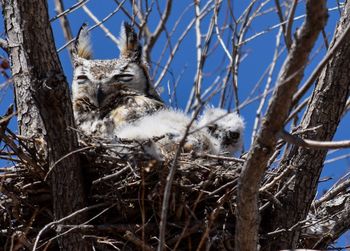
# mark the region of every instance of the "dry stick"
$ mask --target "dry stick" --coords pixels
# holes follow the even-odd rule
[[[268,91],[270,87],[272,80],[272,75],[274,71],[278,57],[279,53],[280,40],[282,33],[282,29],[280,29],[276,37],[276,44],[272,62],[269,71],[266,84],[263,92],[263,96],[261,100],[260,101],[259,106],[256,112],[256,117],[254,122],[253,131],[251,139],[251,143],[253,143],[255,137],[258,131],[258,128],[261,121],[261,113],[266,101]]]
[[[127,0],[123,0],[119,6],[104,18],[100,21],[98,21],[95,25],[90,27],[88,30],[89,31],[90,31],[100,26],[110,18],[117,12],[118,12],[122,5]],[[58,49],[57,50],[58,53],[62,51],[62,50],[68,46],[76,40],[76,37],[74,38],[62,46]],[[117,42],[117,39],[111,34],[114,38],[113,42],[114,41],[115,43],[115,39]],[[111,36],[110,38],[112,39]]]
[[[205,41],[202,50],[202,37],[200,25],[201,25],[200,10],[199,1],[195,1],[195,21],[196,43],[196,48],[197,64],[196,73],[194,79],[194,83],[192,87],[191,92],[186,105],[185,112],[189,112],[193,104],[195,97],[196,99],[194,106],[201,103],[201,96],[200,96],[203,77],[203,68],[206,61],[210,43],[211,42],[214,24],[214,13],[209,24],[208,31],[206,35]]]
[[[155,64],[156,66],[153,72],[152,80],[153,79],[154,79],[157,74],[159,68],[161,64],[161,60],[165,57],[164,56],[167,49],[168,47],[170,51],[171,52],[173,48],[170,38],[174,36],[173,35],[175,32],[178,26],[187,12],[189,11],[193,4],[192,2],[191,4],[187,6],[178,18],[168,36],[168,39],[167,39],[156,63]]]
[[[148,55],[151,51],[155,43],[159,37],[161,33],[165,28],[166,23],[170,15],[171,9],[173,4],[172,0],[167,0],[165,8],[159,22],[156,27],[155,31],[148,36],[146,46],[145,44],[144,49],[145,55]]]
[[[318,208],[323,202],[328,201],[332,199],[340,193],[346,190],[350,185],[350,179],[348,179],[341,183],[337,185],[337,186],[330,190],[325,194],[318,200],[314,202],[312,206]]]
[[[62,236],[67,234],[72,231],[76,229],[79,229],[79,225],[73,225],[72,227],[62,233],[60,233],[55,236],[51,238],[40,246],[37,248],[40,248],[47,243],[49,244],[54,240]],[[115,206],[116,206],[116,203],[115,203],[111,205],[92,217],[86,221],[81,224],[84,225],[85,225],[96,219],[103,214]],[[58,225],[58,229],[62,226]],[[108,203],[103,203],[106,204]],[[102,204],[97,204],[100,205]]]
[[[199,227],[201,227],[201,224],[198,224],[194,226],[188,232],[187,230],[192,218],[194,213],[191,213],[187,219],[184,227],[183,228],[182,232],[178,238],[174,247],[173,246],[173,250],[177,250],[178,246],[179,246],[181,241],[186,235],[186,233],[188,237],[189,232],[190,233],[194,233],[193,230],[197,229],[196,233],[197,232]],[[211,184],[211,180],[214,175],[215,175],[214,172],[211,172],[208,178],[204,183],[201,190],[193,204],[192,209],[191,207],[192,212],[195,212],[196,208],[197,208],[198,204],[202,198],[204,193],[203,190],[207,188],[207,186]]]
[[[108,30],[96,16],[92,13],[88,7],[84,5],[82,7],[85,12],[96,24],[100,24],[99,27],[105,32],[107,37],[110,38],[118,47],[118,39]],[[108,15],[109,16],[111,17],[113,15],[120,9],[119,5],[115,10]],[[125,1],[122,2],[122,3],[123,4]]]
[[[208,220],[207,226],[204,232],[196,250],[196,251],[200,251],[203,250],[203,246],[208,237],[211,228],[214,223],[215,220],[220,212],[219,208],[228,200],[231,198],[232,194],[235,189],[233,188],[218,199],[218,203],[216,207],[211,213]]]
[[[288,51],[290,50],[292,43],[292,29],[295,12],[298,2],[298,0],[294,0],[291,8],[289,14],[287,22],[287,26],[285,32],[286,45],[288,49]]]
[[[281,195],[284,193],[284,192],[295,179],[296,176],[294,175],[290,177],[289,180],[287,180],[284,184],[283,182],[283,187],[275,194],[274,195],[276,199]],[[263,206],[262,205],[259,209],[260,212],[266,209],[270,204],[270,202],[265,203]]]
[[[139,29],[144,31],[147,37],[151,35],[151,33],[147,25],[147,21],[144,16],[144,14],[138,7],[135,0],[130,1],[132,2],[132,14],[133,14],[130,19],[131,19],[132,23],[136,23],[136,17],[135,19],[136,15],[140,21],[140,25]]]
[[[54,221],[44,226],[39,232],[35,240],[32,251],[33,250],[34,251],[37,249],[37,246],[41,236],[45,230],[46,231],[49,228],[56,224],[59,224],[66,220],[71,218],[79,214],[89,210],[104,206],[109,205],[109,203],[101,203],[91,206],[85,207],[74,212],[65,217],[62,218],[56,221]]]
[[[115,173],[102,177],[93,181],[92,184],[94,185],[103,181],[113,178],[117,177],[125,172],[130,169],[129,165],[127,165],[127,166]]]
[[[131,242],[141,250],[148,251],[153,251],[154,249],[143,241],[138,238],[130,231],[126,231],[126,233],[122,237]]]
[[[183,40],[186,36],[194,24],[195,22],[195,18],[190,21],[183,33],[180,36],[177,41],[177,42],[174,47],[170,54],[166,63],[160,75],[154,85],[155,88],[157,88],[164,77],[178,49]],[[203,9],[200,15],[200,18],[204,18],[213,8],[214,7],[208,7],[208,3]]]
[[[269,27],[266,29],[251,36],[247,38],[240,44],[237,45],[240,46],[241,46],[249,42],[254,39],[267,33],[274,29],[281,27],[281,26],[287,22],[287,21],[282,22],[284,23],[279,23]],[[305,17],[305,15],[301,15],[294,18],[293,21],[299,20]],[[338,7],[332,7],[334,8],[329,8],[328,11],[329,12],[333,11],[338,10]]]
[[[285,42],[285,43],[287,47],[289,52],[289,50],[291,46],[291,42],[293,41],[287,39],[287,30],[286,26],[287,22],[284,19],[283,11],[282,10],[279,0],[275,0],[275,3],[277,15],[281,24],[281,29],[282,29]]]
[[[188,135],[191,127],[198,115],[200,111],[201,106],[198,106],[198,107],[194,113],[192,119],[188,125],[187,126],[184,135],[181,140],[178,147],[176,152],[168,175],[166,179],[166,185],[164,191],[164,195],[162,203],[162,207],[160,223],[159,230],[159,242],[157,250],[159,251],[163,251],[163,250],[165,246],[165,235],[166,225],[167,219],[168,207],[173,179],[175,174],[177,161],[179,157]]]
[[[203,78],[203,70],[207,57],[208,59],[208,54],[210,43],[212,39],[213,29],[214,29],[215,11],[211,19],[209,26],[208,31],[206,35],[204,44],[202,49],[202,36],[200,27],[201,23],[200,14],[199,1],[195,1],[196,20],[195,24],[196,38],[197,60],[197,67],[195,76],[194,81],[194,85],[191,92],[190,96],[189,101],[185,110],[188,112],[191,108],[193,101],[194,96],[196,99],[194,106],[201,103],[201,90]]]
[[[336,218],[335,222],[333,226],[327,234],[323,234],[323,235],[316,243],[312,248],[316,249],[320,249],[324,250],[331,243],[338,239],[345,231],[349,229],[350,223],[350,209],[349,200],[345,201],[345,205],[342,209],[342,210],[332,215]]]
[[[285,125],[289,123],[303,108],[307,105],[310,99],[310,97],[307,98],[296,108],[292,111],[287,119],[286,118]]]
[[[233,60],[231,55],[224,42],[221,37],[218,25],[218,13],[221,1],[220,0],[216,0],[215,5],[214,12],[215,30],[216,34],[220,44],[222,47],[227,57],[229,58],[230,62],[231,64]]]
[[[125,15],[131,20],[129,21],[134,21],[133,24],[137,26],[139,30],[140,29],[141,31],[141,26],[136,22],[135,21],[133,17],[122,5],[121,8],[120,8]],[[119,5],[120,5],[120,2],[117,0],[113,0]],[[143,28],[144,32],[146,32],[145,28],[144,30]],[[149,30],[148,31],[149,33]]]
[[[350,154],[345,154],[337,157],[335,157],[331,159],[326,160],[324,163],[325,164],[327,164],[337,161],[347,158],[349,158],[350,156]]]
[[[73,39],[73,37],[71,27],[68,19],[66,15],[61,15],[60,21],[61,27],[63,31],[64,36],[66,41],[69,41]],[[64,7],[62,0],[55,0],[56,12],[59,13],[63,13]],[[72,56],[72,50],[69,50],[70,54],[68,55]],[[80,2],[78,6],[80,7],[82,3]]]
[[[202,47],[201,49],[202,44],[201,23],[200,14],[200,10],[199,1],[195,1],[195,25],[196,41],[197,61],[197,71],[196,71],[194,87],[196,100],[195,104],[200,103],[201,103],[200,95],[201,91],[201,87],[203,78],[203,71],[204,63],[202,63]],[[210,32],[206,33],[209,34],[209,33]],[[186,111],[188,111],[187,108]]]
[[[70,152],[63,156],[59,159],[51,166],[50,167],[46,175],[45,176],[44,180],[46,181],[49,175],[56,166],[59,163],[70,156],[74,154],[82,152],[89,149],[97,147],[94,145],[90,146],[87,146],[79,149],[73,150],[75,151]]]
[[[259,221],[258,218],[258,197],[259,185],[266,169],[268,160],[271,156],[277,140],[277,133],[282,129],[291,106],[292,97],[302,77],[307,59],[320,32],[326,23],[327,17],[327,11],[325,1],[315,0],[308,0],[306,3],[307,16],[303,24],[298,33],[295,41],[279,75],[277,84],[260,131],[249,152],[239,180],[237,206],[237,214],[236,229],[240,229],[240,231],[236,231],[235,236],[236,249],[243,251],[247,250],[252,251],[257,250]]]
[[[284,170],[270,182],[266,184],[258,190],[260,191],[258,192],[266,191],[270,189],[280,180],[288,175],[289,175],[289,174],[292,170],[291,166],[289,166]]]
[[[290,134],[286,131],[282,130],[278,135],[284,140],[289,143],[298,146],[312,149],[316,149],[321,150],[326,149],[326,150],[330,149],[349,148],[350,146],[350,140],[338,141],[319,141],[315,140],[303,139],[295,135]]]
[[[345,30],[344,32],[339,38],[334,45],[328,52],[326,55],[318,65],[307,80],[306,82],[298,91],[293,97],[292,106],[294,106],[307,91],[312,85],[321,72],[322,70],[333,56],[338,49],[342,44],[350,31],[350,24]]]
[[[81,1],[80,1],[72,6],[68,9],[64,11],[60,11],[60,13],[56,16],[50,19],[50,22],[52,22],[63,16],[68,15],[66,14],[71,13],[78,9],[83,5],[87,3],[90,0],[83,0]]]
[[[14,106],[13,104],[9,106],[9,107],[4,115],[5,116],[0,117],[0,144],[1,142],[7,127],[11,119],[15,114],[14,113]]]
[[[241,57],[241,53],[240,55],[239,50],[240,46],[235,45],[234,48],[234,55],[233,66],[233,84],[232,82],[234,93],[234,98],[237,111],[239,114],[239,108],[238,110],[239,105],[238,88],[238,71],[240,63]],[[253,1],[250,10],[248,10],[246,17],[244,21],[238,37],[238,44],[241,44],[251,24],[261,10],[270,0],[265,0],[267,1],[262,2],[258,7],[253,13],[250,17],[249,13],[250,13],[252,8],[255,1]]]
[[[322,34],[325,46],[328,51],[329,47],[329,43],[327,37],[327,33],[326,35],[325,29],[322,29]]]

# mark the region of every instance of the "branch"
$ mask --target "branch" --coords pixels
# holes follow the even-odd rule
[[[78,144],[76,133],[67,129],[74,126],[74,120],[68,85],[57,54],[48,15],[48,6],[46,0],[33,0],[29,1],[13,0],[2,0],[2,8],[9,45],[9,55],[11,59],[11,67],[15,89],[18,115],[18,122],[21,136],[31,139],[42,138],[47,146],[46,151],[48,164],[52,165],[63,156],[75,150]],[[57,168],[53,170],[50,183],[53,203],[49,206],[53,209],[55,219],[61,218],[85,206],[85,192],[80,161],[77,155],[71,155],[57,164]],[[74,233],[59,239],[59,244],[63,250],[83,250],[86,246],[86,242],[82,241],[79,233]],[[80,215],[69,223],[74,224],[82,221],[85,215]]]
[[[60,22],[66,42],[67,42],[73,39],[73,37],[71,27],[68,19],[66,15],[60,15]],[[57,13],[64,13],[64,6],[62,0],[55,0],[56,10]],[[70,55],[71,57],[72,50],[69,50]],[[81,4],[83,3],[79,3],[77,4]],[[78,5],[79,7],[81,6],[79,5]]]
[[[285,37],[286,41],[286,45],[289,51],[292,44],[292,31],[293,21],[295,13],[296,8],[298,3],[298,0],[294,0],[291,8],[290,11],[287,22],[287,27],[285,33],[286,31]]]
[[[275,91],[273,95],[264,121],[261,130],[257,136],[252,147],[249,152],[239,180],[238,190],[237,213],[237,218],[236,229],[240,229],[235,234],[235,242],[237,246],[237,250],[256,250],[258,241],[258,230],[259,226],[258,213],[258,198],[259,184],[266,169],[267,163],[272,153],[277,141],[277,134],[281,130],[286,119],[291,106],[292,96],[301,80],[308,57],[319,34],[326,23],[327,17],[327,11],[325,1],[313,0],[308,0],[306,3],[307,15],[280,73]]]
[[[348,38],[348,37],[350,30],[350,25],[347,26],[347,27],[341,35],[335,42],[331,47],[327,54],[322,60],[306,81],[306,82],[298,91],[293,97],[293,100],[292,105],[294,106],[301,98],[307,91],[312,85],[320,74],[321,72],[328,63],[333,57],[340,47]]]
[[[172,0],[167,0],[165,8],[163,13],[154,32],[147,35],[147,42],[144,47],[144,56],[145,54],[148,60],[149,58],[149,56],[154,45],[161,33],[164,29],[167,21],[170,16],[171,10],[173,4]]]
[[[350,53],[349,26],[350,2],[347,2],[342,16],[330,47],[334,56],[328,59],[328,62],[319,75],[315,89],[312,94],[306,111],[300,125],[298,127],[298,131],[304,131],[301,137],[304,139],[318,141],[331,141],[335,133],[343,114],[350,89],[350,72],[347,63]],[[276,209],[270,217],[274,217],[274,221],[270,227],[270,231],[280,228],[288,229],[297,222],[304,220],[307,216],[316,193],[319,180],[324,164],[327,152],[326,150],[319,150],[292,146],[284,155],[281,161],[281,168],[291,167],[296,178],[291,187],[293,188],[286,191],[281,199],[280,199],[285,206],[281,209]],[[294,231],[282,233],[273,239],[266,240],[269,250],[276,250],[294,247],[298,245],[297,241],[301,233],[300,229],[295,229]],[[309,129],[317,127],[314,131]],[[344,34],[347,34],[344,40]],[[331,55],[330,51],[327,55]],[[338,43],[342,45],[337,46]],[[337,47],[336,51],[333,49]]]
[[[290,134],[286,131],[282,130],[279,134],[280,137],[287,142],[296,146],[297,146],[314,149],[322,149],[326,150],[331,149],[350,148],[350,140],[340,141],[321,141],[304,139],[299,137],[295,135]]]

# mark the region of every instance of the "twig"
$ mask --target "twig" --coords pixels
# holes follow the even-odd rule
[[[165,186],[163,199],[162,206],[160,223],[159,228],[159,242],[157,250],[159,251],[163,251],[163,250],[165,246],[165,234],[167,218],[168,209],[171,190],[172,185],[174,176],[175,174],[177,161],[179,157],[191,127],[198,115],[201,108],[201,106],[198,106],[193,115],[192,119],[188,125],[187,126],[184,135],[178,145],[169,173],[166,179],[166,186]]]
[[[54,221],[46,225],[41,229],[36,237],[32,250],[35,251],[37,248],[38,243],[42,234],[49,228],[57,224],[59,224],[75,216],[87,211],[104,206],[109,205],[109,203],[101,203],[91,206],[85,207],[72,213],[67,216],[60,219],[56,221]]]
[[[106,17],[101,21],[92,13],[88,7],[84,5],[82,7],[85,12],[96,24],[97,25],[105,32],[107,37],[110,38],[118,47],[118,39],[102,24],[107,20],[105,19],[111,17],[120,9],[120,5]],[[121,5],[125,2],[125,1],[126,0],[122,1]]]
[[[82,152],[86,150],[91,149],[97,147],[94,145],[90,145],[92,146],[88,146],[78,149],[77,149],[63,156],[59,159],[51,166],[50,167],[46,175],[45,176],[44,180],[48,180],[47,179],[49,175],[58,163],[59,163],[63,160],[74,154]]]
[[[254,123],[252,135],[251,139],[251,143],[253,143],[255,137],[258,131],[258,128],[260,123],[262,110],[264,106],[272,80],[272,75],[274,71],[276,64],[278,58],[279,52],[280,39],[282,34],[282,29],[280,29],[276,37],[276,42],[275,49],[272,62],[269,71],[268,75],[267,82],[264,89],[262,98],[260,101],[259,106],[256,112],[256,117]]]
[[[100,21],[97,18],[96,21],[97,21],[95,25],[90,27],[88,30],[89,31],[93,30],[94,29],[99,26],[100,26],[110,18],[117,12],[118,12],[122,5],[127,0],[123,0],[119,6],[104,18]],[[76,37],[74,38],[62,46],[58,49],[57,50],[58,53],[62,51],[62,50],[68,46],[76,40]],[[107,30],[112,37],[114,38],[110,37],[112,40],[112,41],[117,44],[118,39],[113,35]],[[102,26],[101,29],[103,29]]]
[[[60,22],[63,32],[66,42],[70,41],[73,37],[71,27],[68,19],[66,15],[61,15]],[[56,9],[57,13],[63,13],[64,7],[62,0],[55,0]],[[80,2],[78,6],[79,7],[84,3],[82,3]],[[71,57],[72,50],[69,50]]]
[[[346,39],[348,39],[348,35],[350,31],[350,25],[348,25],[348,26],[344,31],[341,36],[337,39],[335,43],[331,48],[326,55],[322,60],[317,66],[309,77],[304,84],[293,97],[292,106],[294,106],[307,91],[312,85],[319,75],[323,69],[329,61],[335,54],[339,48]]]
[[[332,199],[340,193],[346,190],[350,185],[350,179],[348,179],[341,183],[337,185],[337,186],[330,190],[325,194],[318,200],[313,203],[313,207],[319,207],[323,202],[328,201]]]
[[[126,233],[122,237],[131,242],[135,245],[141,250],[149,251],[153,251],[154,249],[143,241],[136,237],[137,236],[130,231],[126,231]]]
[[[72,6],[66,10],[62,12],[61,12],[56,16],[50,19],[50,22],[52,22],[63,16],[68,15],[66,14],[71,13],[78,9],[83,5],[87,3],[90,0],[82,0]]]
[[[127,165],[127,166],[115,173],[108,175],[105,176],[100,178],[93,181],[92,184],[94,185],[101,182],[102,181],[103,181],[113,178],[117,177],[125,172],[130,169],[129,165]]]
[[[285,32],[286,45],[288,49],[289,50],[290,50],[292,43],[292,29],[295,12],[298,2],[298,0],[294,0],[291,8],[289,14],[287,22],[287,24]]]
[[[349,148],[350,146],[350,140],[338,141],[320,141],[305,139],[303,139],[295,135],[290,134],[286,131],[282,130],[278,135],[284,140],[289,143],[298,146],[313,149],[326,150],[330,149]]]

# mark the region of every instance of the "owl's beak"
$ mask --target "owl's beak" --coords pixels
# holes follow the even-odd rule
[[[101,85],[98,85],[97,94],[97,98],[98,106],[100,107],[102,103],[105,98],[105,95],[101,87]]]

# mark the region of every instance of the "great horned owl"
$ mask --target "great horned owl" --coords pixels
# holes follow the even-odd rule
[[[198,125],[200,128],[204,128],[209,133],[219,141],[221,153],[227,153],[230,155],[241,150],[242,150],[243,144],[244,122],[241,116],[234,112],[230,113],[224,109],[216,108],[207,108],[203,113],[203,115],[199,118]]]
[[[122,26],[119,42],[120,57],[112,60],[93,60],[91,46],[87,26],[83,25],[78,34],[73,53],[74,71],[74,76],[72,86],[72,90],[73,108],[77,126],[86,133],[90,134],[102,129],[97,127],[111,127],[119,126],[123,123],[133,121],[141,117],[154,112],[163,107],[163,102],[151,84],[149,78],[147,66],[143,61],[142,54],[142,49],[136,34],[132,27],[125,22]],[[109,128],[104,130],[110,131],[114,129]]]

